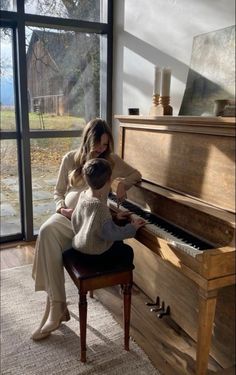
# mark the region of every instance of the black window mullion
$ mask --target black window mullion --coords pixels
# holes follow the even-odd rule
[[[72,137],[70,138],[77,137],[81,137],[82,134],[82,130],[33,130],[31,131],[30,132],[30,138],[35,138],[33,139],[42,138],[61,138]]]
[[[65,19],[53,17],[46,16],[42,15],[28,14],[21,13],[21,17],[24,21],[27,26],[35,26],[43,28],[54,28],[58,29],[63,28],[63,30],[73,30],[77,32],[93,33],[102,34],[108,34],[109,25],[105,23],[94,22],[90,21],[85,21],[73,19]],[[1,24],[6,21],[10,20],[14,21],[19,16],[14,12],[4,11],[0,11]]]
[[[113,66],[113,15],[114,9],[113,4],[113,0],[108,0],[108,23],[107,44],[107,59],[106,57],[107,65],[107,76],[106,97],[106,117],[109,124],[112,124],[112,92]]]
[[[101,34],[107,33],[108,29],[108,24],[102,23],[72,19],[64,19],[46,16],[40,15],[36,15],[24,14],[25,22],[28,26],[35,26],[45,28],[54,28],[58,29],[62,27],[64,31],[68,29],[73,30],[77,32],[94,33]]]
[[[25,236],[25,229],[24,210],[25,210],[23,202],[24,202],[23,180],[22,158],[21,145],[21,141],[20,118],[19,95],[19,94],[18,71],[17,65],[17,61],[16,34],[16,27],[14,27],[13,30],[13,62],[14,78],[15,112],[16,130],[17,138],[16,136],[17,146],[17,156],[18,167],[19,189],[19,202],[21,222],[22,234],[22,240]]]
[[[33,219],[32,196],[32,182],[31,167],[30,144],[30,135],[29,126],[28,109],[27,86],[27,69],[25,45],[25,25],[23,17],[19,17],[16,38],[17,69],[18,88],[19,116],[19,127],[21,136],[20,143],[20,149],[22,168],[22,195],[24,210],[23,214],[24,218],[25,238],[28,242],[33,239]]]

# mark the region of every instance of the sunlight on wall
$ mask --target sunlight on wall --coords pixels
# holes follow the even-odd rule
[[[154,69],[153,64],[127,48],[124,48],[124,65],[123,70],[124,72],[123,89],[124,98],[126,98],[125,102],[123,102],[123,113],[126,114],[128,113],[127,109],[130,107],[138,107],[140,110],[140,114],[147,115],[149,111],[151,105],[152,95],[152,90],[154,78]],[[143,100],[143,95],[146,100]],[[143,70],[145,66],[145,71]]]
[[[191,30],[194,23],[193,20],[194,14],[192,1],[182,1],[162,0],[158,0],[154,2],[150,0],[145,1],[145,5],[143,0],[129,0],[125,2],[125,17],[124,30],[149,43],[165,53],[181,58],[182,61],[189,62],[189,48],[182,49],[183,46],[189,38],[189,29]],[[188,41],[190,48],[191,46],[191,40]],[[187,13],[189,17],[185,17]],[[140,27],[136,27],[139,23]],[[145,24],[145,28],[141,26]]]
[[[234,13],[231,13],[235,7],[234,1],[231,0],[227,1],[227,7],[222,1],[218,0],[214,1],[214,7],[211,1],[167,0],[126,0],[124,12],[124,30],[160,49],[160,50],[173,56],[188,64],[190,58],[192,43],[192,38],[196,35],[206,32],[208,32],[231,25],[235,23]]]
[[[184,93],[191,58],[193,38],[197,35],[230,26],[235,23],[235,5],[234,0],[227,0],[227,7],[224,2],[220,0],[211,1],[177,0],[120,0],[114,3],[114,47],[113,112],[117,114],[126,114],[129,106],[138,106],[143,114],[148,113],[153,87],[153,67],[157,65],[172,68],[171,91],[171,103],[174,115],[178,115]],[[116,138],[117,130],[113,130]]]

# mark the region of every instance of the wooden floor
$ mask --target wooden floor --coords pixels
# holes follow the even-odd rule
[[[168,317],[158,319],[154,313],[146,306],[146,302],[150,302],[148,298],[134,285],[132,299],[131,336],[146,353],[153,364],[164,375],[194,375],[196,348],[195,342],[178,326]],[[34,243],[23,243],[15,244],[11,243],[1,246],[0,258],[1,260],[1,269],[17,267],[28,264],[32,264],[34,253]],[[122,298],[118,288],[107,288],[95,292],[94,296],[100,300],[111,312],[118,322],[122,323]],[[223,369],[210,357],[208,375],[235,375],[236,372],[235,367],[230,369]]]

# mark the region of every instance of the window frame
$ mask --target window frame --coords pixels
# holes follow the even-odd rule
[[[72,30],[77,32],[94,33],[106,37],[106,43],[104,43],[103,54],[101,58],[102,63],[100,73],[100,90],[101,94],[100,101],[100,114],[110,125],[112,118],[112,61],[113,39],[113,0],[107,0],[107,23],[103,23],[70,19],[65,19],[25,13],[24,10],[24,1],[20,0],[16,0],[17,11],[4,11],[0,10],[0,24],[2,28],[8,26],[14,30],[14,67],[15,83],[14,81],[15,97],[16,125],[16,132],[1,130],[0,135],[1,139],[16,139],[18,148],[17,148],[19,168],[21,212],[22,224],[22,236],[11,235],[2,237],[0,242],[6,242],[12,240],[23,240],[30,241],[34,240],[36,236],[33,231],[32,183],[30,152],[30,140],[36,138],[51,138],[78,137],[81,131],[75,130],[43,130],[41,131],[31,130],[29,126],[27,88],[27,70],[25,40],[25,27],[30,26],[54,29]]]

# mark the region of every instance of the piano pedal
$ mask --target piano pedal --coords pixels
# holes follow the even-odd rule
[[[170,315],[170,306],[167,306],[166,310],[164,307],[163,310],[159,311],[159,314],[158,312],[157,316],[160,320],[163,316]]]
[[[162,304],[158,306],[150,309],[151,312],[157,312],[165,310],[164,309],[164,301],[161,303]]]
[[[160,300],[159,296],[157,296],[156,301],[155,303],[146,302],[145,304],[148,306],[156,306],[158,309],[160,306]],[[151,310],[152,312],[152,309]]]

